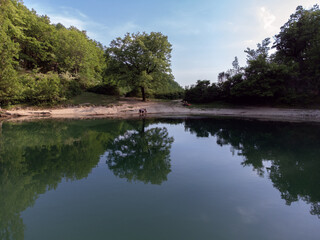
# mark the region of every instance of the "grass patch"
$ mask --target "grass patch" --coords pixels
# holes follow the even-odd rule
[[[35,109],[39,109],[39,110],[48,108],[57,107],[64,107],[69,105],[76,106],[84,106],[88,105],[103,106],[108,106],[118,104],[119,98],[120,97],[93,93],[89,92],[82,92],[81,94],[71,98],[63,102],[56,104],[51,104],[45,103],[34,105],[27,103],[14,104],[6,106],[2,106],[2,109],[8,110],[23,109],[30,108]]]
[[[207,109],[214,108],[218,109],[227,108],[236,108],[240,106],[238,105],[236,105],[229,103],[217,101],[216,102],[210,103],[192,103],[191,106],[187,106],[190,108],[209,108]]]
[[[89,92],[83,92],[83,93],[70,99],[65,102],[65,104],[69,104],[78,106],[81,105],[89,105],[106,106],[117,103],[119,99],[119,98],[115,96],[111,96]]]

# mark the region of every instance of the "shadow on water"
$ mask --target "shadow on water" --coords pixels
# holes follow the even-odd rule
[[[243,157],[242,165],[246,167],[252,167],[260,177],[268,177],[272,182],[274,187],[280,191],[282,197],[288,206],[300,199],[311,205],[310,214],[316,215],[320,218],[320,143],[320,126],[307,124],[248,121],[225,119],[199,119],[196,121],[192,120],[185,120],[185,129],[198,137],[203,137],[216,136],[219,146],[230,145],[232,151]]]
[[[160,184],[167,180],[167,176],[171,171],[170,151],[174,140],[169,134],[167,128],[159,127],[158,123],[175,124],[184,124],[185,130],[201,138],[215,136],[220,147],[226,145],[231,146],[231,150],[243,157],[242,165],[246,167],[252,167],[259,176],[270,178],[275,188],[281,192],[281,196],[288,205],[300,199],[311,205],[310,214],[320,216],[320,141],[320,126],[300,124],[248,121],[225,119],[164,119],[160,120],[144,119],[142,120],[101,120],[79,121],[41,121],[18,123],[3,123],[1,128],[0,145],[0,239],[24,239],[24,225],[20,213],[34,204],[39,195],[56,188],[63,179],[71,181],[86,178],[97,165],[101,155],[107,153],[107,159],[106,163],[115,176],[126,179],[130,182],[135,181],[151,184]]]

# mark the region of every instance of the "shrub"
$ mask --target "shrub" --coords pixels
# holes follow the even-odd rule
[[[195,103],[206,103],[211,102],[215,100],[219,100],[221,96],[220,90],[218,86],[214,83],[213,82],[210,86],[210,81],[206,80],[198,80],[196,85],[193,85],[185,90],[185,95],[184,99],[187,101]]]
[[[78,79],[68,72],[63,73],[59,74],[60,80],[62,84],[63,88],[62,89],[62,95],[66,97],[66,98],[70,98],[74,96],[79,95],[81,92],[81,88],[80,83],[76,80]]]
[[[125,97],[137,97],[141,98],[142,96],[142,94],[140,88],[136,88],[132,89],[129,93],[128,91],[125,95]],[[145,93],[146,98],[150,98],[152,95],[147,89]]]
[[[114,85],[106,84],[102,84],[104,85],[98,85],[88,89],[89,92],[93,92],[94,93],[107,95],[118,96],[120,95],[120,91],[118,86]]]
[[[183,99],[185,94],[184,93],[183,91],[175,91],[177,92],[161,93],[155,93],[154,96],[155,98],[160,99],[171,99],[169,100]]]
[[[22,95],[24,102],[29,102],[34,104],[45,103],[56,103],[65,99],[61,92],[62,87],[60,79],[58,74],[50,72],[46,74],[42,74],[38,73],[34,74],[23,75],[21,79],[24,87],[22,88],[24,89]]]

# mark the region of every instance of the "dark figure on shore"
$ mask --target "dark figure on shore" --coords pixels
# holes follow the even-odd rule
[[[142,108],[144,109],[139,109],[139,114],[142,115],[146,115],[147,113],[147,112],[146,108]]]
[[[190,106],[192,105],[187,102],[188,101],[183,101],[183,106]]]

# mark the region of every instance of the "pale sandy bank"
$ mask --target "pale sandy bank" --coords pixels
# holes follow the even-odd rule
[[[251,118],[269,120],[286,121],[309,122],[320,122],[320,110],[300,109],[269,108],[259,107],[250,107],[223,109],[191,108],[183,106],[181,102],[177,101],[165,102],[143,102],[135,100],[121,100],[118,105],[110,107],[102,107],[97,106],[93,107],[74,107],[39,110],[35,110],[27,109],[7,111],[7,112],[10,117],[28,118],[36,118],[40,117],[53,118],[82,118],[105,117],[130,118],[139,117],[139,109],[146,108],[148,117],[157,116],[202,116],[206,117],[211,116],[225,116],[245,118]]]

